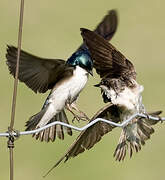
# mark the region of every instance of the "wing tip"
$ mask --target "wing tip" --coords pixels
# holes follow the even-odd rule
[[[81,33],[86,33],[84,32],[90,31],[88,29],[84,28],[80,28]]]
[[[114,8],[114,9],[109,10],[108,13],[109,15],[113,15],[117,17],[118,15],[118,10]]]
[[[52,168],[49,169],[43,176],[44,179],[48,174],[50,174],[53,169],[56,168],[64,160],[65,163],[68,160],[68,157],[66,153],[64,156],[61,157],[57,162],[55,165],[52,166]],[[66,159],[65,158],[66,158]],[[64,159],[65,159],[65,160]]]

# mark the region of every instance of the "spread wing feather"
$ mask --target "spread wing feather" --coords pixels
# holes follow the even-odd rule
[[[94,32],[87,29],[81,28],[81,34],[85,43],[87,46],[91,54],[96,72],[100,75],[101,78],[106,77],[114,78],[115,77],[124,76],[128,76],[135,79],[136,77],[136,73],[133,64],[121,53],[111,44],[106,40],[99,35]]]
[[[115,127],[103,122],[97,122],[97,123],[80,133],[80,134],[70,147],[63,157],[57,162],[49,172],[54,168],[55,168],[64,158],[66,162],[69,158],[74,157],[83,152],[92,148],[95,144],[101,140],[102,136],[113,130],[112,129]],[[109,104],[99,110],[92,118],[90,122],[97,118],[103,118],[118,123],[119,121],[118,115],[119,116],[117,107],[116,106],[109,103]]]
[[[53,86],[56,82],[60,74],[65,72],[67,67],[65,66],[65,62],[64,60],[56,59],[44,59],[33,55],[22,50],[21,51],[20,56],[19,73],[19,77],[18,77],[21,82],[23,82],[36,93],[38,92],[43,93],[47,91],[49,89],[53,87]],[[7,60],[7,64],[10,72],[13,76],[15,76],[16,66],[17,48],[13,46],[8,46],[7,48],[7,52],[6,56]]]
[[[94,31],[94,32],[98,34],[104,38],[108,41],[110,41],[116,32],[117,31],[118,23],[118,15],[116,10],[112,10],[108,11],[108,13],[102,20],[98,25]],[[81,49],[87,48],[85,47],[87,46],[83,43],[78,49],[78,50]]]

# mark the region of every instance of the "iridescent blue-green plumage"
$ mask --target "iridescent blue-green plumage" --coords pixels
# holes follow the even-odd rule
[[[72,54],[72,56],[68,59],[66,63],[72,66],[77,66],[77,65],[85,69],[90,73],[92,72],[93,66],[93,62],[91,58],[91,56],[88,50],[86,49],[83,49],[79,50]]]

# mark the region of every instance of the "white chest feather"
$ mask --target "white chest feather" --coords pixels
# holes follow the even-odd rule
[[[78,66],[77,66],[74,72],[73,76],[70,80],[68,84],[69,84],[69,88],[68,86],[69,91],[69,95],[71,99],[72,102],[76,96],[77,97],[81,91],[82,91],[86,84],[88,79],[88,75],[87,71]]]
[[[65,107],[66,103],[71,103],[76,100],[79,94],[85,86],[87,82],[88,78],[88,74],[87,71],[77,66],[73,73],[73,76],[67,79],[59,81],[54,88],[49,97],[48,100],[47,105],[48,103],[47,109],[44,115],[40,121],[38,125],[38,127],[42,127],[44,125],[54,116],[58,113]]]
[[[54,90],[51,95],[49,99],[49,103],[50,101],[56,110],[57,109],[59,111],[64,108],[64,107],[66,103],[67,102],[71,103],[76,100],[80,92],[82,91],[86,84],[88,79],[88,75],[87,71],[78,66],[77,66],[73,73],[73,76],[55,87]]]
[[[110,98],[112,103],[119,106],[124,107],[129,111],[136,111],[134,112],[138,111],[139,107],[139,103],[141,103],[138,101],[141,101],[141,93],[143,90],[143,86],[139,85],[138,84],[136,88],[131,88],[125,87],[125,89],[121,92],[117,94],[113,89],[109,89],[107,95],[108,93],[109,98]]]

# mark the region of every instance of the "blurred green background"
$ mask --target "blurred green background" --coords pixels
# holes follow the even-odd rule
[[[43,57],[67,59],[82,42],[79,29],[81,27],[92,29],[96,26],[107,12],[109,10],[114,8],[118,10],[120,19],[118,30],[111,42],[129,59],[135,64],[138,75],[138,82],[144,85],[143,101],[148,111],[157,110],[165,110],[164,91],[165,93],[165,52],[165,13],[164,9],[165,5],[165,1],[161,0],[147,0],[143,1],[127,0],[102,0],[98,1],[94,0],[72,0],[68,1],[58,0],[49,0],[45,1],[41,0],[25,0],[25,8],[23,34],[22,48],[30,52]],[[80,156],[70,160],[53,171],[46,179],[51,180],[61,180],[65,179],[76,180],[93,179],[98,180],[102,179],[129,180],[164,179],[165,153],[165,129],[164,124],[158,124],[155,128],[155,133],[138,154],[135,153],[131,161],[128,156],[123,163],[115,162],[113,155],[120,133],[121,129],[117,129],[107,135],[91,150],[80,155]],[[60,158],[78,134],[78,132],[74,132],[74,137],[66,137],[64,141],[57,140],[56,142],[47,144],[38,142],[29,136],[21,137],[15,144],[14,154],[15,174],[15,179],[20,180],[34,180],[42,179],[42,175]],[[5,60],[6,44],[12,44],[17,45],[18,26],[20,1],[12,0],[0,0],[0,80],[1,84],[0,97],[0,132],[5,132],[9,124],[11,111],[11,106],[13,87],[13,78],[9,75]],[[20,83],[18,89],[15,129],[24,130],[25,121],[27,121],[28,117],[39,111],[47,94],[35,94],[23,84]],[[95,77],[90,79],[86,88],[81,94],[78,105],[91,117],[103,104],[99,90],[92,86],[100,80],[96,74]],[[9,160],[8,151],[5,138],[0,138],[0,179],[9,179]],[[80,127],[83,124],[75,124]]]

